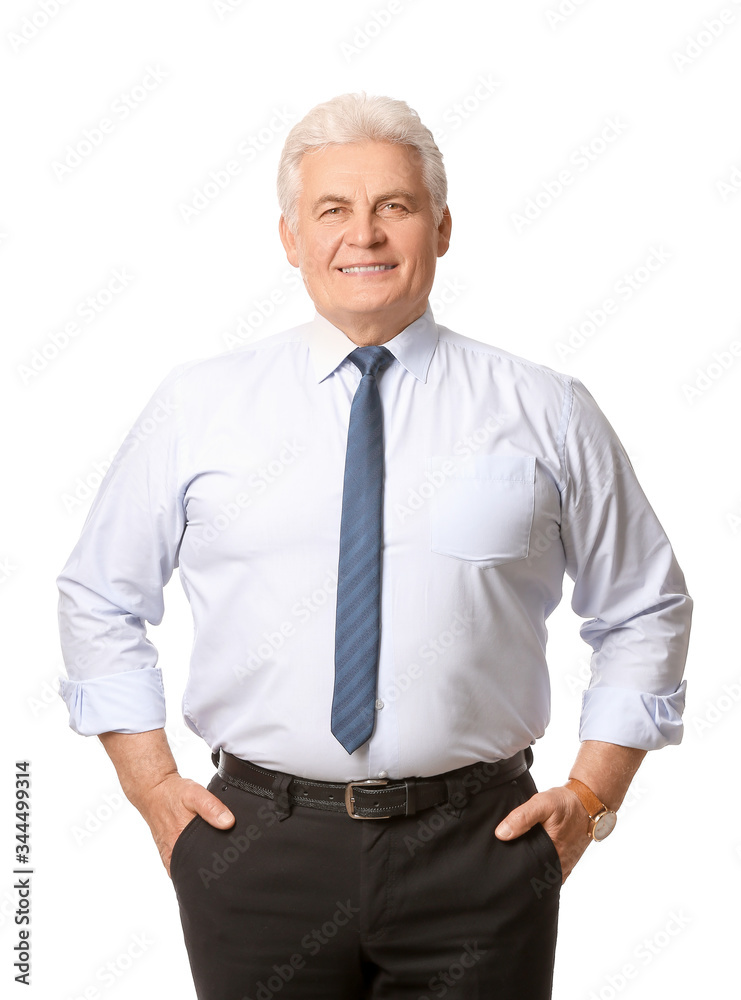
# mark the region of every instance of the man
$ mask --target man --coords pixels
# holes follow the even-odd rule
[[[128,796],[148,823],[175,886],[198,997],[213,1000],[265,997],[406,998],[440,995],[538,1000],[550,996],[560,887],[592,839],[604,839],[644,753],[681,740],[690,600],[670,546],[610,426],[580,382],[437,325],[428,304],[437,258],[447,251],[452,228],[442,158],[429,132],[403,101],[346,94],[313,109],[288,135],[279,170],[280,235],[291,265],[298,267],[317,312],[312,322],[222,356],[177,367],[162,383],[107,474],[72,556],[59,577],[62,640],[70,680],[61,684],[77,732],[100,735]],[[586,621],[580,632],[593,648],[592,682],[584,695],[578,756],[565,785],[538,793],[527,768],[550,715],[545,620],[560,601],[564,571],[575,580],[573,607]],[[162,681],[144,625],[163,616],[162,589],[177,565],[197,626],[183,709],[187,724],[209,744],[219,769],[207,789],[179,775],[165,738]]]

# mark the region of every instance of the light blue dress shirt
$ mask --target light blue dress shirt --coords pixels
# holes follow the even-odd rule
[[[651,750],[681,741],[691,600],[671,548],[610,425],[580,381],[438,326],[429,309],[386,345],[396,359],[379,379],[385,438],[384,538],[376,725],[370,741],[350,757],[330,731],[334,667],[335,604],[344,463],[350,405],[361,374],[346,357],[357,345],[323,317],[226,354],[177,366],[161,383],[107,471],[76,546],[58,578],[61,640],[68,677],[60,683],[74,729],[83,735],[151,730],[165,725],[163,679],[145,623],[161,623],[164,587],[176,566],[194,616],[194,639],[183,709],[186,722],[209,746],[282,771],[325,780],[435,774],[473,762],[506,758],[543,736],[551,714],[545,621],[560,601],[564,571],[575,581],[572,603],[592,652],[590,684],[583,697],[579,737]]]

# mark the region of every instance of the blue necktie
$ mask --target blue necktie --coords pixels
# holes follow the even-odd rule
[[[352,402],[348,434],[341,520],[335,648],[335,679],[331,723],[332,732],[350,754],[370,738],[374,725],[380,622],[380,585],[382,530],[383,470],[383,436],[382,413],[376,375],[394,360],[393,355],[382,345],[357,348],[348,357],[363,374]]]

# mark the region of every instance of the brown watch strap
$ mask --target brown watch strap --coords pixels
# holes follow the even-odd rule
[[[584,806],[591,819],[599,813],[607,809],[607,808],[585,784],[577,779],[570,778],[565,784],[565,787],[570,788],[577,796]]]

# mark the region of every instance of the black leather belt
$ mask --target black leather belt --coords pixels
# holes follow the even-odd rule
[[[220,777],[231,785],[268,799],[277,799],[282,796],[289,806],[300,806],[335,812],[346,812],[352,819],[387,819],[397,816],[409,816],[426,809],[449,803],[455,808],[462,808],[469,796],[515,779],[529,768],[533,758],[531,748],[527,747],[508,759],[490,763],[480,762],[434,776],[402,779],[369,779],[338,783],[303,778],[266,769],[221,750],[211,756]]]

